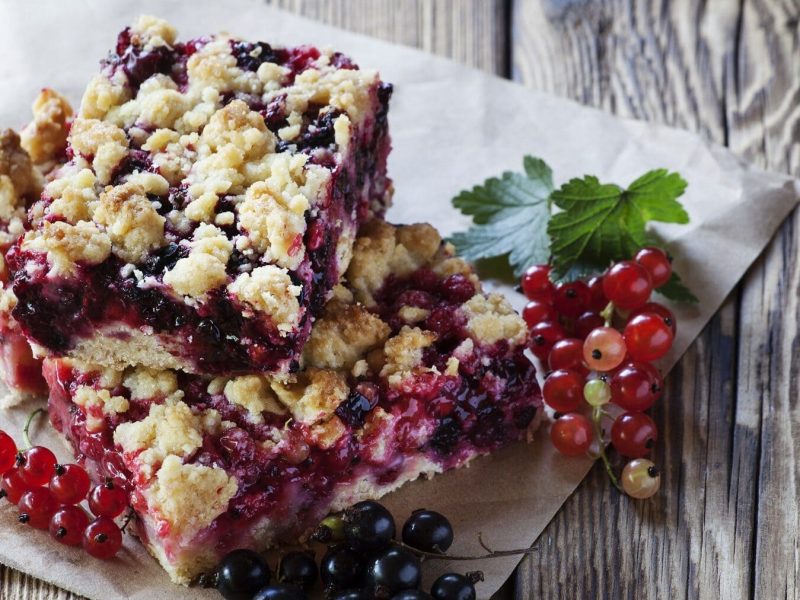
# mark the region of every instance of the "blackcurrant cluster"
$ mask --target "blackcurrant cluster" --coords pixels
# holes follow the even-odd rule
[[[341,515],[326,518],[314,534],[313,539],[326,543],[327,548],[318,566],[312,552],[292,551],[279,559],[274,583],[273,573],[262,556],[250,550],[235,550],[224,557],[216,572],[216,587],[227,600],[303,600],[320,577],[326,598],[338,600],[476,600],[474,583],[480,579],[480,574],[445,574],[435,581],[429,593],[421,590],[422,562],[427,557],[444,557],[454,538],[452,526],[444,516],[434,511],[418,510],[404,524],[401,535],[402,543],[395,540],[396,528],[392,515],[385,507],[375,501],[365,501],[356,504]]]
[[[557,417],[550,430],[553,445],[564,455],[576,456],[585,454],[597,438],[600,456],[605,462],[614,483],[618,484],[606,457],[601,420],[612,416],[605,408],[610,402],[621,409],[611,428],[611,444],[621,456],[634,459],[623,468],[621,487],[633,498],[651,497],[660,487],[660,477],[654,464],[647,459],[657,439],[657,428],[646,412],[662,394],[663,378],[652,362],[662,358],[671,348],[676,332],[676,321],[672,312],[663,305],[650,301],[651,293],[671,280],[672,268],[668,255],[660,248],[642,248],[633,259],[616,263],[605,272],[586,281],[552,283],[550,266],[540,265],[530,267],[522,277],[521,287],[529,301],[522,313],[530,329],[529,344],[531,350],[550,370],[544,381],[543,394],[546,404],[554,410]]]
[[[84,468],[77,464],[59,464],[52,451],[42,446],[34,446],[19,452],[16,443],[6,432],[0,430],[0,496],[18,507],[20,522],[35,528],[49,531],[51,536],[59,542],[69,546],[82,546],[89,555],[101,559],[109,559],[115,556],[122,545],[122,532],[115,519],[123,513],[128,504],[126,494],[109,480],[92,488],[89,476]],[[93,520],[82,505],[85,500],[92,515]]]

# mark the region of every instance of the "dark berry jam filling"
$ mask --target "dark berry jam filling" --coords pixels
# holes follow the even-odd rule
[[[236,478],[239,488],[226,513],[218,517],[200,537],[211,540],[219,554],[254,542],[247,536],[253,524],[268,516],[276,527],[285,520],[284,538],[291,541],[320,521],[343,486],[371,481],[377,486],[389,486],[420,466],[419,460],[447,469],[460,466],[472,458],[524,438],[542,403],[532,363],[524,356],[523,349],[502,343],[478,347],[468,359],[462,360],[456,376],[434,371],[424,372],[393,387],[380,377],[349,378],[350,393],[334,412],[344,425],[344,431],[328,448],[318,445],[308,425],[279,414],[265,413],[263,422],[254,422],[242,407],[230,403],[222,394],[209,394],[207,378],[179,372],[178,385],[184,393],[183,401],[199,411],[213,409],[234,425],[219,436],[208,435],[187,462],[221,468]],[[97,374],[78,372],[57,359],[45,362],[45,375],[51,388],[50,412],[53,425],[70,439],[81,462],[89,463],[96,477],[109,476],[132,492],[132,474],[113,444],[113,429],[121,422],[141,420],[148,415],[151,404],[162,399],[131,399],[128,412],[107,418],[108,427],[100,433],[87,433],[85,413],[70,401],[78,385],[98,385]],[[389,426],[373,415],[377,407],[389,414]],[[121,385],[110,392],[114,395],[130,396]],[[280,444],[270,445],[277,431]]]

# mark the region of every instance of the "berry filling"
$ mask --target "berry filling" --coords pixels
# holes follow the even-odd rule
[[[525,335],[491,338],[476,333],[475,306],[491,307],[496,312],[482,314],[519,332],[525,323],[497,298],[485,297],[468,274],[439,275],[433,266],[425,265],[406,274],[389,275],[375,294],[370,309],[338,300],[330,302],[314,331],[332,332],[344,322],[369,335],[385,327],[385,337],[366,348],[352,367],[323,368],[312,347],[295,384],[254,376],[214,379],[196,374],[129,369],[116,375],[66,359],[46,359],[44,372],[50,387],[49,407],[52,424],[70,440],[78,459],[98,481],[110,480],[127,493],[139,517],[140,535],[177,581],[197,575],[196,555],[219,557],[242,546],[256,549],[282,542],[294,542],[329,513],[366,497],[378,497],[417,477],[463,466],[475,457],[527,438],[539,419],[541,397],[533,364],[525,355]],[[179,450],[178,468],[218,474],[215,490],[233,486],[223,505],[201,526],[187,533],[158,497],[174,456],[163,457],[157,423],[164,420],[177,425],[169,436],[192,441],[188,451]],[[413,330],[403,321],[409,310],[424,309],[428,315]],[[154,438],[143,447],[130,442],[155,426]],[[183,498],[200,492],[169,487],[169,498]],[[333,332],[313,341],[313,346],[338,343]],[[148,385],[144,394],[140,381],[173,381],[169,386]],[[179,423],[198,418],[184,433]],[[433,260],[447,259],[438,252]],[[196,572],[184,571],[190,563]]]

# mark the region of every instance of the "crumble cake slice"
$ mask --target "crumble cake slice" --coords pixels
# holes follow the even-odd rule
[[[68,137],[69,160],[28,213],[32,228],[7,254],[17,301],[12,315],[40,354],[72,357],[116,368],[136,365],[217,374],[256,372],[283,374],[295,371],[312,323],[348,265],[357,228],[367,217],[383,215],[393,190],[385,172],[390,143],[386,116],[392,87],[382,82],[375,71],[361,70],[345,55],[308,46],[281,48],[220,35],[179,42],[171,25],[152,17],[141,17],[133,27],[125,29],[86,90]]]
[[[0,399],[0,406],[5,407],[15,404],[31,396],[45,394],[47,389],[41,374],[41,360],[33,357],[31,348],[11,313],[17,300],[10,286],[4,257],[6,252],[27,228],[26,211],[38,198],[46,181],[54,177],[57,170],[66,160],[66,137],[73,112],[67,100],[55,91],[46,88],[41,91],[33,105],[33,120],[18,134],[10,129],[0,130],[0,373],[9,393]]]
[[[78,458],[96,478],[110,477],[129,492],[141,539],[174,580],[184,584],[214,567],[223,554],[240,547],[263,549],[280,543],[300,540],[327,514],[368,498],[378,498],[409,481],[463,466],[474,458],[531,435],[541,416],[541,397],[533,365],[525,354],[526,324],[500,295],[484,295],[474,274],[428,224],[395,227],[376,220],[366,225],[357,241],[345,285],[339,287],[316,323],[304,352],[303,367],[291,384],[263,375],[217,377],[135,367],[119,372],[66,359],[46,358],[44,372],[50,387],[49,411],[52,424],[70,441]]]

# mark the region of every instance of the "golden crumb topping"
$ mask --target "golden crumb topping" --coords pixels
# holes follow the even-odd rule
[[[174,27],[164,20],[150,15],[141,15],[131,29],[133,36],[140,38],[135,41],[144,45],[146,49],[151,49],[155,47],[167,45],[172,46],[175,42],[177,33]]]
[[[183,464],[178,456],[171,455],[165,458],[157,473],[152,486],[146,490],[144,494],[151,509],[170,526],[170,536],[191,538],[198,532],[212,523],[215,518],[227,510],[228,504],[238,490],[236,478],[229,476],[222,468],[191,464]]]
[[[430,314],[430,310],[413,306],[402,306],[398,312],[398,316],[406,323],[411,325],[419,323],[425,320]]]
[[[278,398],[290,411],[296,420],[308,424],[319,423],[332,417],[335,410],[343,400],[347,398],[349,391],[345,376],[334,371],[321,369],[309,368],[299,374],[295,383],[284,383],[277,381],[273,381],[272,388]]]
[[[52,161],[63,155],[66,149],[69,123],[73,115],[73,110],[66,98],[52,89],[44,88],[35,100],[32,107],[33,119],[21,132],[21,145],[27,151],[34,163],[40,164]]]
[[[390,334],[390,326],[360,305],[345,304],[334,300],[328,303],[322,317],[317,320],[312,330],[311,336],[305,347],[305,361],[308,366],[326,369],[350,369],[371,350],[383,344]]]
[[[86,416],[86,430],[93,433],[103,430],[106,425],[102,415],[111,415],[128,412],[129,403],[126,398],[119,396],[111,396],[107,389],[95,389],[86,385],[77,387],[72,398],[73,403],[83,408]]]
[[[415,368],[422,364],[423,350],[431,345],[436,339],[436,334],[430,331],[425,331],[415,327],[404,326],[397,335],[389,339],[386,343],[384,349],[385,364],[381,370],[381,376],[386,377],[391,385],[396,385],[412,373]]]
[[[172,269],[163,275],[163,283],[171,287],[175,293],[191,298],[201,298],[208,292],[229,282],[226,270],[226,265],[232,250],[232,244],[220,229],[212,225],[203,224],[196,229],[190,246],[191,250],[188,256],[178,260]]]
[[[244,408],[249,412],[251,420],[258,423],[263,422],[263,412],[282,414],[286,412],[285,407],[280,404],[271,390],[268,379],[258,375],[247,375],[230,379],[224,386],[224,394],[227,400]]]
[[[93,213],[95,222],[104,226],[111,240],[113,253],[126,262],[137,263],[145,259],[149,252],[163,245],[164,241],[164,217],[159,215],[146,195],[146,190],[137,183],[129,182],[113,188],[101,194],[99,204]]]
[[[153,399],[173,397],[178,400],[183,394],[178,388],[177,376],[174,372],[166,370],[157,370],[144,367],[135,367],[125,372],[122,383],[130,392],[131,399]]]
[[[353,255],[346,276],[357,300],[370,307],[375,304],[373,294],[381,287],[390,273],[398,277],[407,275],[430,263],[437,254],[441,243],[441,238],[437,231],[429,224],[418,224],[396,227],[380,220],[373,220],[362,227],[353,249]]]
[[[487,296],[477,294],[462,306],[468,317],[467,329],[479,342],[491,344],[504,339],[512,343],[521,343],[526,339],[527,329],[525,322],[513,309],[505,298],[499,294],[491,294]]]
[[[79,221],[86,221],[90,219],[91,215],[90,207],[98,200],[96,178],[92,170],[88,168],[83,168],[73,165],[64,168],[61,177],[48,184],[45,189],[45,194],[54,199],[47,209],[48,214],[58,216],[73,224]]]
[[[36,196],[41,192],[42,182],[41,177],[34,167],[29,155],[22,147],[19,135],[10,129],[0,130],[0,177],[4,177],[11,185],[17,198]],[[3,207],[4,212],[9,207]]]
[[[258,312],[269,317],[280,333],[285,334],[295,329],[299,323],[300,317],[300,306],[298,298],[303,288],[293,283],[287,270],[271,265],[266,265],[256,268],[250,273],[242,273],[228,287],[228,291],[241,302],[245,305],[244,316],[252,318]]]
[[[140,470],[146,475],[152,474],[153,467],[159,464],[169,456],[184,458],[191,456],[201,445],[204,433],[219,432],[221,425],[220,415],[214,409],[196,413],[183,401],[168,401],[163,404],[152,404],[148,416],[140,421],[119,424],[114,433],[114,441],[125,453],[132,454],[139,453],[138,460]]]
[[[22,248],[47,253],[48,259],[55,273],[68,275],[73,274],[77,263],[98,264],[106,259],[111,251],[111,241],[108,235],[102,231],[93,222],[80,221],[74,225],[64,222],[43,222],[40,229],[27,233]]]
[[[119,76],[109,79],[99,74],[92,78],[84,93],[79,110],[79,117],[86,119],[101,119],[107,117],[111,111],[121,106],[130,99],[130,89],[124,76]]]
[[[25,202],[17,193],[10,177],[6,175],[0,175],[0,224],[0,248],[7,248],[16,238],[16,237],[24,232],[25,207]]]
[[[69,134],[69,142],[73,149],[91,163],[100,184],[106,184],[110,182],[112,173],[115,168],[128,153],[128,140],[124,130],[113,124],[96,119],[85,119],[79,118],[74,121]]]

